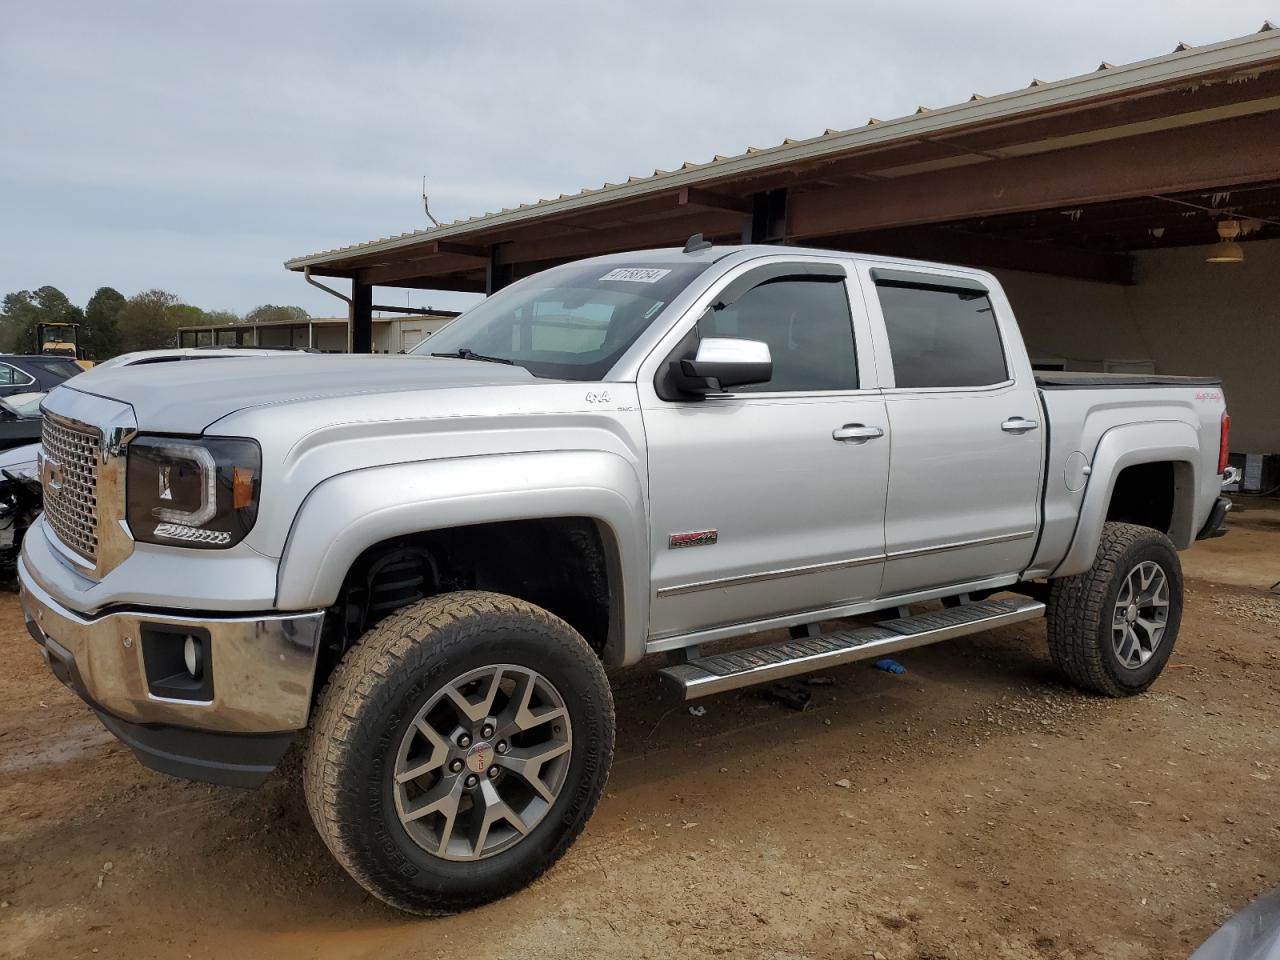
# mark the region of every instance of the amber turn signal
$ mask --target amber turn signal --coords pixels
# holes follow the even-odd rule
[[[233,468],[233,506],[237,509],[243,509],[252,506],[254,502],[254,486],[255,474],[252,469],[239,466]]]

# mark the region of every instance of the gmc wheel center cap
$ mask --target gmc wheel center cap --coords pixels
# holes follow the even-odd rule
[[[484,773],[491,765],[494,759],[495,753],[493,745],[487,742],[478,742],[468,752],[465,762],[468,769],[477,774]]]

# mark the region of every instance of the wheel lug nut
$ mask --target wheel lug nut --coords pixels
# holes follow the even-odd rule
[[[468,787],[473,787],[477,785],[478,781],[478,777],[475,774],[471,774],[466,777],[465,784]]]
[[[471,745],[471,737],[466,734],[461,734],[458,738],[457,742],[460,747],[465,749]]]
[[[489,725],[485,725],[482,730],[482,737],[486,739],[490,738],[493,734],[494,730],[493,726]]]
[[[496,779],[500,772],[500,768],[496,766],[491,766],[488,771],[488,777],[491,779]]]
[[[509,747],[506,741],[500,741],[496,746],[496,751],[500,754],[504,754],[508,751]]]
[[[450,764],[450,770],[455,773],[461,771],[463,767],[463,761],[460,759],[454,759]]]

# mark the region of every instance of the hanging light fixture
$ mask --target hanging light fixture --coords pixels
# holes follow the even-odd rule
[[[1244,252],[1240,244],[1235,240],[1241,233],[1239,220],[1224,220],[1217,223],[1217,229],[1219,240],[1210,249],[1205,261],[1211,263],[1238,263],[1244,261]]]

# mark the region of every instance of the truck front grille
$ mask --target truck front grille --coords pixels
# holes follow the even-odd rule
[[[42,447],[48,464],[42,472],[44,512],[55,534],[68,547],[91,563],[96,565],[98,552],[97,519],[98,468],[102,437],[99,429],[66,422],[46,413],[42,425]]]

